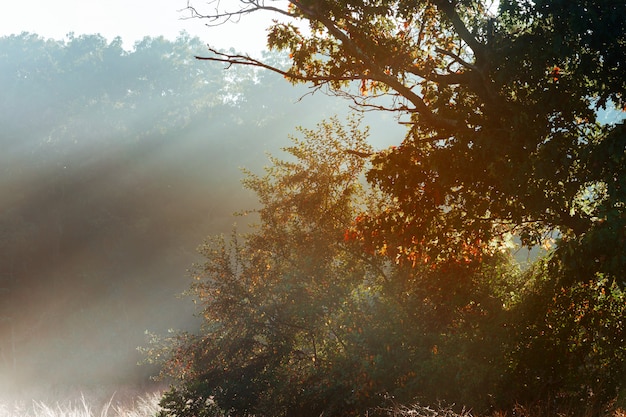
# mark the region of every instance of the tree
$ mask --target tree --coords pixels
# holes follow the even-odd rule
[[[506,253],[485,260],[480,269],[459,265],[442,272],[425,265],[398,264],[365,247],[353,230],[355,215],[365,208],[377,212],[389,201],[388,197],[361,186],[366,162],[359,154],[372,152],[354,120],[344,127],[335,119],[320,124],[317,131],[303,130],[304,139],[295,139],[286,159],[271,158],[272,164],[263,178],[249,173],[244,183],[257,194],[260,202],[259,221],[249,234],[213,237],[200,249],[206,260],[194,270],[190,294],[199,306],[203,325],[199,334],[178,333],[163,345],[159,339],[147,352],[152,360],[163,359],[162,376],[174,377],[175,384],[162,400],[163,416],[209,415],[223,412],[239,415],[281,416],[360,415],[392,402],[408,403],[418,398],[424,401],[464,401],[464,405],[486,407],[499,385],[498,375],[504,370],[501,335],[488,330],[499,325],[513,274]]]
[[[512,332],[505,354],[509,367],[502,385],[510,388],[501,393],[500,403],[516,401],[522,404],[535,404],[542,401],[546,412],[556,413],[560,410],[568,410],[567,415],[601,415],[616,407],[623,408],[625,404],[623,374],[626,364],[625,328],[623,320],[626,309],[624,289],[600,274],[585,282],[580,282],[554,289],[553,277],[546,259],[535,263],[524,275],[525,289],[517,294],[523,300],[513,306],[507,326]]]
[[[365,143],[365,133],[358,130],[355,122],[345,130],[334,121],[320,124],[319,131],[304,131],[305,139],[286,149],[292,158],[282,161],[274,158],[264,177],[248,174],[244,184],[256,193],[262,206],[258,211],[259,223],[250,234],[227,241],[221,236],[207,242],[201,250],[207,261],[197,269],[192,293],[202,307],[203,328],[200,335],[184,337],[175,345],[166,367],[185,384],[166,395],[163,404],[169,414],[186,415],[179,406],[191,399],[200,406],[191,413],[202,413],[206,408],[205,400],[212,399],[223,409],[238,415],[318,415],[325,411],[334,414],[346,413],[346,409],[360,394],[352,383],[355,376],[336,374],[343,371],[353,373],[348,364],[338,365],[352,359],[348,348],[350,335],[357,328],[348,328],[346,315],[359,313],[350,308],[360,301],[354,297],[368,297],[368,286],[376,284],[380,264],[361,261],[361,252],[353,253],[343,240],[343,235],[354,217],[356,197],[363,194],[359,181],[365,161],[355,153],[371,151]]]
[[[515,293],[524,318],[508,323],[518,339],[511,342],[514,392],[521,392],[534,381],[555,381],[561,387],[546,397],[587,400],[600,390],[603,403],[615,396],[622,382],[599,375],[602,368],[622,369],[623,352],[614,338],[605,343],[604,326],[621,334],[619,307],[626,269],[626,130],[619,111],[625,108],[626,3],[613,0],[502,0],[496,12],[488,2],[473,0],[391,0],[289,1],[283,9],[280,3],[253,0],[242,2],[240,10],[220,10],[207,14],[191,6],[195,16],[218,24],[240,15],[266,9],[282,19],[268,30],[268,46],[288,52],[291,64],[286,70],[246,56],[210,50],[210,55],[199,59],[266,68],[279,73],[293,83],[306,83],[349,99],[359,108],[394,112],[409,130],[398,147],[375,153],[367,177],[370,183],[391,197],[380,212],[361,212],[351,232],[367,251],[380,253],[403,265],[430,266],[442,273],[461,266],[480,267],[514,235],[526,246],[555,245],[540,275],[528,276],[529,284]],[[544,358],[558,358],[559,365],[544,373],[542,358],[524,361],[524,349],[544,353]],[[599,111],[618,110],[613,120],[601,122]],[[568,340],[575,342],[575,355],[564,355]],[[576,330],[580,332],[593,349],[582,348]]]
[[[370,181],[399,200],[396,206],[378,216],[366,215],[364,232],[379,247],[403,247],[402,253],[412,258],[465,259],[498,246],[511,232],[521,237],[524,245],[533,246],[556,234],[560,240],[564,259],[581,244],[593,236],[610,239],[616,253],[590,256],[592,264],[610,264],[615,278],[625,272],[623,223],[624,135],[620,125],[597,123],[597,109],[626,105],[623,46],[626,38],[623,2],[612,0],[543,1],[501,0],[497,14],[489,2],[464,0],[399,1],[342,0],[337,2],[293,0],[283,9],[276,2],[244,1],[238,11],[218,10],[208,15],[190,5],[193,14],[217,24],[242,14],[268,9],[287,21],[275,23],[268,32],[268,46],[289,52],[291,66],[285,70],[248,57],[211,50],[211,55],[200,59],[267,68],[280,73],[293,83],[304,82],[350,98],[362,109],[373,108],[395,112],[411,127],[401,146],[374,156],[375,168],[367,175]],[[592,266],[581,273],[570,267],[567,280],[585,280],[596,268]],[[611,237],[601,222],[609,217],[614,220]],[[358,82],[360,92],[350,87]]]

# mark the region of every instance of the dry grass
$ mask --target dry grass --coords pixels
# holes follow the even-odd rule
[[[69,399],[69,393],[65,392],[61,395],[54,395],[64,400],[56,401],[39,399],[6,401],[0,401],[0,417],[155,417],[160,409],[158,404],[161,397],[162,391],[158,390],[152,390],[146,393],[127,389],[116,392],[104,399],[106,390],[98,391],[91,391],[87,394],[80,393]],[[455,412],[451,408],[422,406],[417,404],[409,407],[401,406],[378,411],[388,417],[480,417],[468,411]],[[551,412],[537,406],[517,406],[512,410],[505,412],[495,412],[489,416],[482,417],[569,417],[574,413],[562,412]],[[603,415],[603,417],[626,417],[626,410],[618,409]],[[594,412],[588,415],[598,416]],[[580,415],[581,409],[575,414]]]
[[[126,394],[117,399],[115,395],[103,402],[96,397],[81,395],[77,400],[65,400],[61,402],[50,402],[42,400],[33,400],[29,401],[21,400],[0,403],[0,417],[154,417],[159,411],[158,403],[160,399],[161,393],[157,391],[130,398]]]
[[[501,411],[495,412],[489,415],[475,415],[468,411],[463,410],[459,414],[450,408],[442,407],[437,408],[414,405],[410,407],[398,406],[392,409],[385,410],[385,416],[392,417],[569,417],[573,416],[598,417],[626,417],[626,410],[619,408],[599,414],[597,411],[590,410],[572,409],[568,411],[551,411],[539,406],[524,406],[518,405],[508,412]]]
[[[452,408],[440,406],[436,408],[416,404],[409,407],[403,406],[397,406],[392,409],[385,410],[385,415],[389,417],[472,417],[472,414],[468,411],[461,411],[459,414],[452,410]]]

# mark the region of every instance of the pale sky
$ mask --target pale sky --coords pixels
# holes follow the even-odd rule
[[[0,9],[0,36],[27,32],[36,33],[46,38],[64,39],[68,33],[73,32],[77,35],[98,33],[110,40],[117,36],[122,36],[125,48],[130,48],[145,36],[163,36],[173,40],[183,30],[202,39],[206,43],[219,48],[235,47],[240,52],[257,53],[265,48],[265,29],[271,22],[272,15],[256,13],[242,19],[240,23],[229,23],[219,27],[207,28],[204,21],[197,19],[182,19],[190,14],[183,11],[187,4],[187,0],[3,0]],[[198,7],[205,6],[209,0],[198,0],[193,3]],[[230,3],[236,8],[237,0],[223,0],[222,5]]]

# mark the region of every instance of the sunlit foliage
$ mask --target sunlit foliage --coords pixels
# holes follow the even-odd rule
[[[259,9],[271,10],[285,20],[269,28],[268,46],[290,52],[291,68],[279,71],[292,82],[308,82],[354,100],[358,106],[395,112],[411,129],[398,148],[375,155],[375,168],[368,173],[369,180],[397,199],[397,205],[375,216],[365,213],[366,231],[376,231],[372,244],[378,247],[402,247],[402,253],[410,258],[464,259],[498,247],[513,233],[521,237],[523,244],[530,246],[545,243],[547,237],[556,232],[565,246],[601,229],[601,221],[609,216],[623,226],[624,136],[622,127],[597,122],[598,109],[624,108],[626,24],[623,17],[626,5],[612,0],[552,2],[548,1],[501,1],[497,9],[491,2],[434,0],[430,1],[291,1],[283,10],[273,2],[241,2],[242,10],[204,15],[195,8],[196,15],[218,21]],[[258,61],[215,52],[206,59],[258,65]],[[612,256],[615,278],[624,273],[624,258]],[[622,231],[611,241],[624,252]],[[605,192],[580,198],[600,186]],[[360,84],[360,92],[350,89],[351,81]],[[588,273],[569,279],[586,281]],[[388,101],[377,100],[382,94]]]
[[[200,307],[204,324],[200,335],[180,334],[172,338],[168,349],[156,343],[151,356],[163,355],[163,374],[177,381],[162,403],[165,415],[183,416],[207,413],[209,403],[235,415],[356,415],[396,401],[407,403],[417,397],[429,402],[456,397],[483,407],[498,383],[496,372],[503,367],[500,334],[487,334],[500,320],[516,275],[504,253],[485,260],[480,268],[455,263],[444,270],[428,264],[407,265],[391,261],[383,254],[366,251],[360,241],[349,236],[355,215],[366,207],[373,212],[383,209],[388,198],[362,186],[365,163],[360,154],[371,152],[354,121],[344,128],[335,120],[320,124],[318,131],[303,130],[304,139],[295,139],[285,161],[274,157],[265,177],[249,174],[244,184],[256,193],[262,205],[259,222],[250,234],[211,238],[200,250],[207,261],[196,269],[190,293]]]
[[[467,311],[464,322],[472,331],[455,331],[448,344],[432,343],[429,350],[438,360],[435,365],[423,358],[406,366],[418,375],[447,375],[435,396],[454,401],[472,396],[460,391],[457,382],[482,380],[477,368],[497,377],[492,388],[485,388],[493,407],[512,408],[517,401],[540,402],[552,410],[586,401],[596,415],[618,397],[623,379],[603,369],[623,369],[621,309],[626,270],[626,139],[623,121],[626,55],[626,3],[612,0],[539,1],[503,0],[496,9],[490,2],[467,0],[365,0],[264,2],[253,0],[240,3],[241,9],[204,14],[193,8],[197,16],[218,22],[259,10],[268,10],[287,21],[277,21],[268,31],[268,47],[289,52],[290,67],[278,68],[250,57],[214,51],[204,59],[271,69],[294,83],[304,82],[351,100],[359,108],[393,112],[409,128],[406,137],[395,147],[372,154],[366,176],[370,186],[385,195],[377,208],[357,207],[342,241],[359,246],[362,258],[387,259],[386,267],[409,274],[391,283],[406,282],[409,294],[424,291],[421,297],[412,298],[411,311],[420,312],[431,303],[448,327],[457,311]],[[499,261],[516,239],[528,248],[543,246],[550,253],[517,280]],[[493,349],[485,366],[472,368],[475,341],[485,350]],[[495,307],[479,299],[474,291],[487,288]],[[429,390],[423,385],[411,387],[412,395],[423,395]],[[384,315],[362,316],[364,324]],[[512,287],[507,296],[495,288]],[[366,378],[358,383],[362,390],[370,384]],[[598,115],[607,111],[613,116],[608,120]],[[490,376],[483,376],[484,387],[489,387]],[[380,343],[390,336],[377,335]]]

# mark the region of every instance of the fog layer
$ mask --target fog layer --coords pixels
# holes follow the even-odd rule
[[[144,381],[155,370],[137,367],[137,347],[145,343],[145,330],[163,334],[168,328],[194,328],[190,302],[175,297],[189,285],[185,270],[198,260],[195,249],[208,234],[229,233],[236,218],[231,213],[255,206],[254,198],[240,186],[241,166],[258,171],[266,162],[265,151],[277,152],[297,125],[309,126],[336,113],[347,113],[346,102],[317,94],[298,100],[310,90],[293,87],[275,74],[243,68],[226,69],[194,60],[193,55],[205,52],[201,41],[183,35],[175,42],[148,37],[131,52],[123,50],[119,39],[109,43],[100,36],[84,36],[63,41],[45,40],[32,33],[0,38],[0,127],[0,389],[20,388],[36,384],[41,386],[136,383]],[[266,57],[279,65],[280,55]]]

